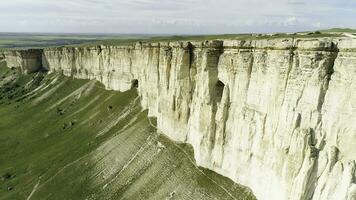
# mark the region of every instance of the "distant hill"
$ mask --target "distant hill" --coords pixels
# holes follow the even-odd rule
[[[352,33],[356,33],[356,29],[348,28],[330,28],[332,29],[319,30],[322,32],[339,32]]]

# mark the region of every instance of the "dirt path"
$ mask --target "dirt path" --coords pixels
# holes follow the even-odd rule
[[[34,187],[29,196],[28,196],[26,200],[30,200],[33,195],[36,191],[40,183],[40,179]]]

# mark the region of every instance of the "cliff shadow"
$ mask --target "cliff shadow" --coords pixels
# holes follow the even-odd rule
[[[139,83],[138,79],[135,79],[131,81],[131,89],[135,89],[134,88],[138,89],[139,85]]]

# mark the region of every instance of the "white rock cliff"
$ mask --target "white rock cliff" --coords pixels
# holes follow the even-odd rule
[[[138,89],[143,107],[149,110],[149,115],[157,117],[158,129],[175,141],[190,143],[194,149],[197,164],[215,171],[251,188],[258,199],[323,200],[356,200],[356,66],[356,40],[319,38],[320,39],[285,39],[240,41],[236,40],[201,42],[183,42],[147,44],[137,44],[133,46],[101,46],[89,48],[50,48],[36,52],[43,57],[31,56],[28,62],[21,52],[5,52],[4,56],[9,67],[22,67],[25,72],[31,72],[42,67],[51,72],[61,72],[65,75],[83,79],[95,79],[103,83],[107,89],[125,91],[138,84]]]
[[[22,73],[26,74],[38,71],[39,69],[42,65],[42,61],[41,56],[42,50],[37,49],[31,49],[29,50],[28,50],[6,51],[2,53],[0,51],[0,61],[6,58],[7,63],[9,63],[10,67],[14,67],[19,68],[21,69]]]

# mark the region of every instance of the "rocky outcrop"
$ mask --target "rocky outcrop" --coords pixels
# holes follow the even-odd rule
[[[40,49],[33,49],[29,50],[24,50],[8,51],[4,51],[0,57],[0,61],[2,56],[6,58],[7,66],[9,67],[20,68],[22,72],[26,74],[31,73],[38,71],[43,68],[42,67],[42,58],[41,60],[42,50]]]
[[[356,128],[356,96],[353,91],[356,91],[356,40],[318,38],[320,39],[287,39],[235,41],[231,40],[203,42],[183,42],[148,44],[137,44],[133,46],[101,46],[89,48],[58,48],[44,49],[42,54],[42,67],[52,72],[61,72],[65,75],[79,78],[100,80],[108,89],[124,91],[137,85],[143,107],[149,110],[149,115],[157,117],[157,128],[173,140],[190,143],[193,147],[198,165],[211,169],[251,188],[258,199],[325,200],[343,199],[347,200],[356,199],[356,166],[355,162]],[[5,57],[8,63],[18,59]]]

